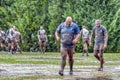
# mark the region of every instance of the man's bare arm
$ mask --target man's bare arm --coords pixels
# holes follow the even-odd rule
[[[73,39],[73,44],[75,44],[79,41],[80,37],[80,34],[77,34],[75,37],[74,41]]]
[[[90,36],[89,34],[89,45],[92,46],[92,39],[94,35],[93,30]]]
[[[38,35],[38,39],[40,42],[40,35]]]
[[[47,34],[46,36],[45,34],[46,42],[48,42]]]
[[[56,40],[59,41],[60,41],[59,33],[56,31],[55,34]]]
[[[108,47],[107,46],[108,39],[108,35],[109,34],[105,33],[104,40],[104,48]]]

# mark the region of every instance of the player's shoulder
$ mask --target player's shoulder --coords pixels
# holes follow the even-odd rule
[[[96,26],[94,26],[93,29],[96,29]]]
[[[93,32],[96,28],[96,26],[95,26],[92,28]]]
[[[102,25],[100,26],[104,29],[106,29],[106,27]]]
[[[2,31],[0,32],[4,33],[6,32]]]
[[[58,26],[60,27],[64,27],[65,26],[65,22],[63,22]]]
[[[107,31],[106,27],[102,25],[101,26],[103,31]]]
[[[71,25],[75,27],[79,27],[78,26],[76,23],[72,22]]]

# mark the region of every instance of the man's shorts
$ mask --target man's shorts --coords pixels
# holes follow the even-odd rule
[[[5,43],[5,40],[1,39],[0,38],[0,43]]]
[[[41,43],[45,43],[46,41],[46,39],[45,38],[40,38],[41,42]]]
[[[99,52],[104,50],[103,47],[104,49],[104,44],[102,43],[98,43],[100,44],[95,44],[94,47],[94,52],[95,54],[100,53],[101,53],[101,52]],[[103,53],[104,52],[102,52],[102,53]]]
[[[64,56],[68,54],[74,54],[75,50],[74,47],[66,48],[65,48],[61,46],[60,53],[61,51],[61,56]]]
[[[15,43],[15,40],[14,39],[8,38],[8,43]]]
[[[85,39],[82,39],[83,44],[89,44],[89,42],[88,38],[83,38]]]

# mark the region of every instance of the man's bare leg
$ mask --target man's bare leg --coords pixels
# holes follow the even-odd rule
[[[103,55],[104,50],[103,49],[103,45],[100,45],[100,51],[99,49],[100,56],[99,54],[100,60],[100,66],[99,71],[102,71],[103,69],[104,60]]]
[[[11,45],[12,44],[8,43],[8,52],[12,51],[11,50]]]
[[[67,49],[65,48],[61,48],[61,60],[62,58],[61,65],[61,69],[59,71],[59,75],[63,76],[64,69],[66,65],[67,52]]]
[[[69,74],[72,75],[73,73],[73,68],[74,60],[73,60],[74,48],[69,48],[68,52],[69,62],[70,70]]]
[[[87,57],[88,55],[89,57],[88,52],[87,43],[84,43],[83,46],[83,55],[82,55],[83,57],[85,53]]]

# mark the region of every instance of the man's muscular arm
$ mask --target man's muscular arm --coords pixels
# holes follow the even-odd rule
[[[107,48],[108,36],[107,32],[106,34],[105,32],[104,41],[104,49]]]
[[[80,34],[77,34],[75,37],[74,41],[73,39],[73,44],[75,44],[79,41],[80,37]]]
[[[56,31],[55,34],[56,40],[59,41],[60,41],[59,33]]]

